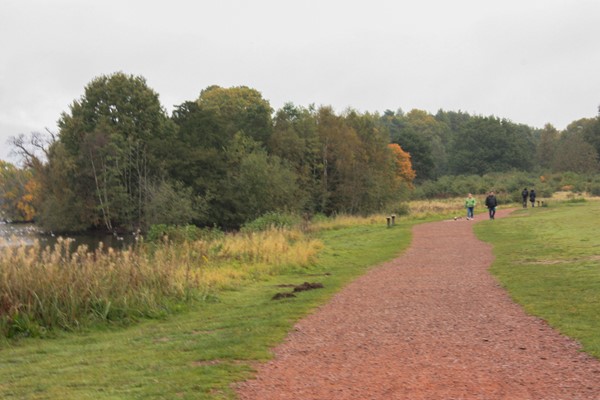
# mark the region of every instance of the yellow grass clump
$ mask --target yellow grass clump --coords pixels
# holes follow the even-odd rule
[[[72,250],[72,239],[59,239],[55,246],[43,248],[38,241],[30,246],[11,246],[7,243],[0,243],[0,334],[6,336],[39,334],[48,329],[58,328],[69,330],[99,322],[126,322],[142,317],[156,317],[170,312],[174,305],[202,297],[211,291],[239,286],[244,280],[257,279],[264,275],[277,273],[287,268],[307,267],[312,263],[322,246],[320,242],[306,237],[300,231],[274,230],[232,235],[210,241],[196,241],[177,244],[163,243],[153,246],[142,243],[124,250],[100,247],[91,253],[85,245]]]

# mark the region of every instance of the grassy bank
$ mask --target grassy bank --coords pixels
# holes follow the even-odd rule
[[[361,224],[338,223],[321,229],[317,237],[324,247],[313,264],[279,275],[264,275],[261,280],[225,287],[188,311],[157,320],[146,320],[128,328],[101,328],[44,339],[34,338],[0,343],[0,399],[221,399],[234,398],[230,386],[234,382],[249,376],[255,363],[270,358],[269,348],[282,340],[295,321],[328,299],[345,284],[366,271],[369,267],[392,258],[409,245],[410,229],[416,220],[398,220],[394,228],[387,228],[384,221],[376,220]],[[322,283],[325,288],[297,293],[297,297],[277,301],[271,300],[276,293],[292,291],[288,285],[297,285],[306,281]]]
[[[125,325],[143,318],[161,318],[225,288],[240,286],[246,282],[296,268],[306,268],[312,265],[322,244],[296,230],[271,230],[233,235],[224,235],[208,240],[176,242],[167,241],[148,246],[142,242],[123,251],[101,248],[91,253],[84,245],[71,251],[70,239],[59,239],[56,246],[43,248],[38,242],[28,247],[0,246],[0,336],[45,336],[57,330],[78,330],[97,325]]]
[[[476,225],[476,232],[480,238],[493,244],[496,259],[491,270],[517,303],[522,304],[526,311],[542,318],[559,331],[580,341],[585,351],[600,358],[600,237],[598,233],[598,222],[600,218],[600,201],[586,201],[579,198],[560,202],[553,202],[550,207],[518,210],[510,218],[494,221],[485,221]]]

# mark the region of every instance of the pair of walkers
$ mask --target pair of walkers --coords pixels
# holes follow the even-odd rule
[[[531,207],[535,207],[536,195],[535,189],[532,188],[529,192],[527,188],[524,188],[524,189],[521,194],[522,195],[523,203],[523,208],[527,208],[527,204],[528,198],[531,203]]]
[[[485,201],[485,205],[488,209],[489,217],[491,220],[495,219],[495,215],[497,204],[497,200],[493,191],[490,191]],[[467,210],[467,220],[474,220],[474,209],[476,205],[477,201],[476,200],[470,192],[465,200],[465,207]]]

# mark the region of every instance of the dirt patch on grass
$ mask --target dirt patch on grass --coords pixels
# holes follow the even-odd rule
[[[287,285],[289,284],[278,285],[278,287],[292,287],[294,291],[290,292],[286,292],[276,293],[272,298],[272,300],[278,300],[286,298],[291,298],[296,297],[295,293],[316,289],[322,288],[324,287],[322,283],[316,283],[304,282],[303,284],[297,285]]]

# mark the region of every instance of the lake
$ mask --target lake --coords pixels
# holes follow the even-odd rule
[[[34,241],[38,240],[43,247],[49,246],[53,247],[59,235],[49,234],[43,232],[34,224],[16,224],[0,222],[0,247],[29,246],[33,245]],[[84,234],[82,235],[70,235],[62,237],[68,237],[74,240],[72,247],[73,251],[77,246],[83,245],[87,245],[90,250],[95,250],[102,241],[104,248],[112,247],[113,248],[121,249],[135,243],[135,235],[116,236],[108,234]]]

